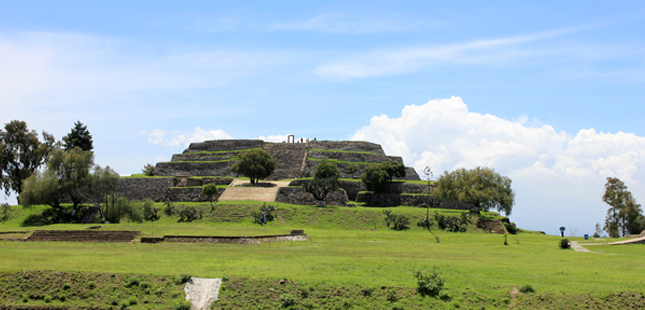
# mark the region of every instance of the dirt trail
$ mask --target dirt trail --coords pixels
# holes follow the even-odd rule
[[[192,305],[191,310],[195,310],[210,309],[211,304],[218,299],[219,290],[223,279],[219,278],[212,279],[192,277],[186,284],[185,291],[187,300],[191,302]]]

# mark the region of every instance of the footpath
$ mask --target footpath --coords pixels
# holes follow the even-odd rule
[[[255,186],[250,186],[250,182],[238,179],[235,179],[218,199],[220,201],[240,201],[245,200],[269,202],[274,202],[277,196],[280,187],[287,187],[289,183],[288,181],[265,181],[261,182]]]

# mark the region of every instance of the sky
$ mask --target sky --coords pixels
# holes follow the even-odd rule
[[[331,1],[320,2],[298,1],[22,1],[0,0],[0,122],[4,124],[14,119],[26,121],[30,129],[52,133],[58,140],[70,131],[77,119],[87,126],[94,139],[96,164],[108,165],[123,175],[139,173],[145,164],[170,160],[172,154],[182,152],[190,142],[214,139],[263,139],[280,142],[287,134],[321,140],[365,140],[381,144],[388,154],[402,156],[406,164],[420,172],[428,165],[436,177],[455,168],[487,166],[512,179],[516,198],[511,218],[519,227],[558,235],[559,226],[567,227],[566,235],[593,234],[595,223],[603,223],[608,206],[601,201],[607,176],[621,178],[639,203],[645,201],[645,129],[642,124],[645,107],[645,6],[642,1]],[[0,200],[15,203],[15,197],[0,195]]]

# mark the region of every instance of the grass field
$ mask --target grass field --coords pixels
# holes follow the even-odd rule
[[[387,299],[387,288],[396,288],[401,298],[384,308],[449,307],[501,308],[514,307],[569,307],[572,301],[586,302],[599,308],[620,306],[624,302],[640,298],[645,288],[645,245],[589,245],[589,249],[598,253],[585,253],[558,249],[559,237],[527,232],[507,236],[508,245],[504,245],[504,235],[484,233],[473,228],[464,234],[434,230],[442,242],[436,243],[433,235],[417,226],[415,221],[425,216],[426,209],[403,207],[392,208],[395,213],[408,215],[411,219],[411,230],[393,231],[385,226],[381,208],[356,208],[299,206],[279,204],[278,219],[265,226],[254,225],[248,215],[262,205],[255,202],[219,202],[214,213],[191,223],[178,223],[175,217],[162,217],[158,222],[128,223],[103,225],[104,229],[141,231],[143,236],[183,235],[222,235],[237,236],[287,233],[291,229],[304,229],[311,240],[303,242],[270,243],[254,245],[220,244],[172,244],[41,242],[20,242],[0,241],[0,271],[5,274],[33,270],[46,270],[105,274],[136,274],[160,277],[186,275],[202,277],[230,277],[230,287],[237,287],[234,291],[224,291],[218,307],[229,308],[259,307],[264,302],[270,309],[279,304],[281,295],[266,290],[270,288],[302,298],[302,290],[306,288],[315,291],[344,290],[330,308],[341,307],[349,302],[350,308],[376,308],[378,298]],[[431,270],[437,266],[446,282],[445,289],[452,296],[449,301],[419,298],[415,292],[416,282],[413,273],[419,270]],[[54,225],[44,227],[21,227],[21,221],[30,213],[40,212],[42,206],[29,210],[16,209],[9,220],[0,223],[0,231],[15,231],[41,229],[81,229],[89,225],[72,224]],[[526,285],[532,286],[537,292],[516,298],[511,291]],[[373,298],[359,302],[365,288],[378,288]],[[288,284],[279,289],[273,285],[278,279],[288,279]],[[185,203],[209,211],[209,203]],[[252,288],[258,283],[271,283],[260,292]],[[459,215],[457,211],[440,210],[445,215]],[[629,298],[618,298],[616,293],[629,292]],[[312,307],[328,308],[321,303],[311,303]],[[273,297],[264,301],[258,294]],[[130,307],[147,307],[141,303]],[[571,239],[583,242],[582,237]]]

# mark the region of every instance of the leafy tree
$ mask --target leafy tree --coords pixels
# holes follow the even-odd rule
[[[80,147],[83,151],[91,151],[93,148],[93,144],[92,137],[88,130],[87,131],[87,126],[80,122],[81,121],[76,121],[70,133],[63,137],[64,146],[65,150],[70,150],[76,147]]]
[[[631,193],[627,190],[627,186],[622,181],[617,178],[608,177],[605,186],[605,192],[602,198],[610,207],[607,212],[604,228],[608,233],[610,237],[615,238],[631,233],[638,233],[645,228],[645,218],[643,218],[642,212],[640,204],[637,204]]]
[[[303,190],[309,193],[311,193],[318,202],[318,207],[323,207],[324,200],[329,194],[335,191],[339,188],[339,184],[337,179],[332,177],[325,178],[315,178],[303,185]]]
[[[494,209],[507,215],[511,215],[515,195],[511,187],[511,182],[510,178],[500,175],[490,168],[484,167],[478,167],[469,171],[464,168],[456,169],[449,173],[445,172],[437,182],[437,186],[433,191],[433,198],[441,200],[451,200],[472,203],[476,205],[479,210],[485,210]]]
[[[143,174],[147,176],[154,176],[155,166],[149,163],[147,163],[142,170]]]
[[[340,172],[335,164],[326,160],[322,160],[316,167],[316,171],[314,175],[314,178],[322,179],[329,178],[333,178],[337,180],[339,179],[341,175]]]
[[[214,207],[213,202],[214,198],[218,193],[219,191],[215,183],[210,183],[208,184],[207,184],[202,188],[201,195],[207,197],[209,200],[211,207],[211,213],[214,209]]]
[[[336,191],[339,187],[338,179],[340,178],[340,172],[336,166],[336,165],[330,162],[323,160],[317,165],[313,180],[310,181],[303,186],[303,190],[309,193],[311,193],[318,202],[318,207],[323,207],[324,201],[328,194]]]
[[[3,189],[8,196],[12,191],[18,194],[19,198],[23,191],[23,182],[37,170],[46,160],[48,155],[54,144],[54,137],[46,132],[42,132],[43,142],[39,140],[37,132],[28,130],[27,125],[24,121],[14,120],[5,124],[4,130],[0,129],[0,189]],[[20,197],[18,200],[20,204]]]
[[[250,184],[257,184],[258,180],[265,178],[272,174],[276,167],[276,163],[268,152],[260,149],[253,149],[240,154],[240,160],[234,164],[230,169],[237,174],[241,174],[250,178]]]
[[[376,192],[382,192],[384,189],[390,178],[387,172],[382,165],[371,165],[366,168],[366,172],[363,174],[361,178],[367,189]]]
[[[103,221],[108,221],[112,223],[118,223],[121,216],[121,212],[116,212],[114,209],[118,207],[116,194],[120,177],[118,173],[117,173],[108,166],[103,168],[97,165],[94,168],[93,172],[89,178],[87,183],[87,187],[85,190],[85,197],[88,201],[93,203],[98,209]]]
[[[93,165],[93,161],[94,157],[92,151],[84,151],[77,147],[69,151],[65,151],[61,149],[54,149],[51,153],[44,172],[34,174],[25,181],[25,188],[21,195],[24,205],[28,206],[36,204],[47,204],[62,211],[61,203],[65,201],[71,201],[73,205],[72,214],[73,216],[79,204],[85,201],[87,185],[91,182],[91,175],[90,170]]]
[[[358,165],[354,164],[349,164],[351,165],[346,166],[345,171],[346,173],[350,174],[353,179],[355,173],[358,172],[359,168]]]
[[[405,167],[403,164],[398,163],[394,161],[390,161],[380,164],[387,173],[389,177],[389,181],[392,182],[393,178],[396,177],[401,177],[401,178],[406,176],[406,172]]]

